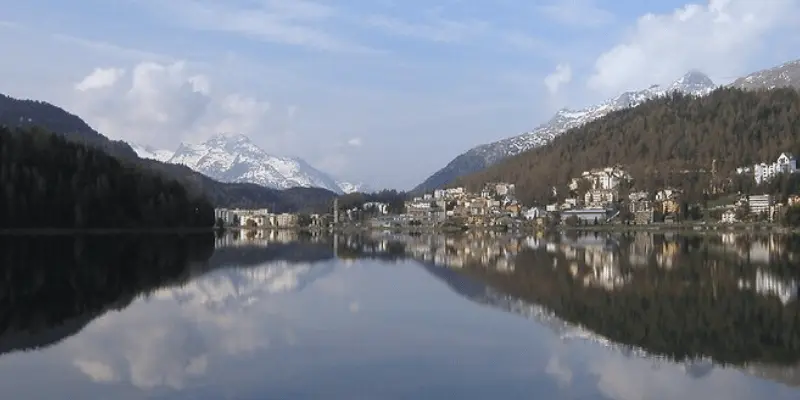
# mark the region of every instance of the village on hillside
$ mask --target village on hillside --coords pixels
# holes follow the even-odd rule
[[[618,165],[581,172],[579,176],[573,177],[564,189],[566,196],[551,204],[525,206],[517,199],[515,184],[501,182],[486,183],[479,192],[472,192],[463,187],[441,189],[405,200],[402,210],[393,209],[389,204],[380,202],[364,202],[355,206],[342,207],[336,198],[329,213],[321,214],[272,213],[267,209],[216,209],[217,226],[246,228],[273,229],[353,227],[382,229],[401,228],[431,229],[438,228],[464,229],[471,228],[510,228],[556,226],[673,224],[689,221],[724,224],[763,222],[774,223],[783,219],[789,207],[800,204],[800,193],[788,195],[783,201],[770,193],[726,196],[727,203],[718,201],[714,204],[701,205],[685,200],[682,190],[672,187],[664,187],[651,192],[639,190],[628,171]],[[782,174],[798,173],[796,157],[782,152],[774,162],[739,168],[734,173],[754,180],[756,185],[767,182]],[[559,198],[559,189],[554,187],[552,199]]]

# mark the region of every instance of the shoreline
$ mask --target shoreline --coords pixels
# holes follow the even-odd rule
[[[703,224],[695,223],[675,223],[669,224],[660,223],[643,225],[630,225],[616,224],[612,225],[556,226],[552,227],[538,226],[521,226],[516,228],[467,226],[461,227],[393,227],[389,228],[365,226],[311,227],[254,228],[232,227],[219,228],[215,227],[199,228],[118,228],[70,229],[63,228],[35,229],[0,229],[0,236],[33,236],[84,235],[143,234],[165,235],[174,234],[194,234],[222,232],[271,231],[293,231],[298,232],[352,234],[368,232],[385,232],[415,234],[435,233],[444,234],[456,234],[474,232],[490,232],[514,234],[523,233],[527,234],[543,232],[662,232],[708,233],[747,232],[789,234],[800,233],[800,227],[787,227],[770,223]]]

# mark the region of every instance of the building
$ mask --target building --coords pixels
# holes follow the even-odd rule
[[[575,216],[579,220],[584,223],[592,224],[596,221],[600,223],[605,222],[609,214],[608,210],[604,208],[586,208],[584,209],[569,210],[561,212],[561,217],[562,221],[565,221],[571,217]]]
[[[616,202],[618,198],[618,193],[616,190],[608,189],[593,189],[586,192],[584,196],[584,204],[588,207],[603,207]]]
[[[269,214],[268,209],[229,209],[219,208],[215,210],[215,217],[218,219],[222,219],[226,225],[236,225],[238,219],[238,225],[242,227],[255,224],[257,226],[263,226],[266,222],[266,218]]]
[[[633,202],[645,200],[649,200],[649,193],[645,191],[639,191],[637,192],[633,192],[629,193],[628,197],[628,201]]]
[[[494,187],[493,188],[495,194],[502,196],[515,196],[515,184],[502,183],[494,183],[490,185]]]
[[[254,223],[258,226],[263,226],[266,222],[266,217],[269,216],[269,209],[233,209],[217,208],[215,211],[215,219],[222,219],[226,225],[236,225],[238,219],[238,226],[247,226],[248,221],[252,220],[251,225]]]
[[[732,210],[728,210],[723,213],[721,217],[720,222],[725,223],[733,223],[737,222],[736,213]]]
[[[752,173],[755,181],[758,184],[769,181],[777,175],[780,174],[792,174],[797,172],[797,162],[796,158],[793,154],[784,152],[780,154],[776,161],[772,163],[758,163],[750,167],[741,167],[736,170],[738,174]]]
[[[280,228],[284,228],[293,227],[297,226],[298,222],[298,216],[294,214],[284,213],[283,214],[275,215],[274,218],[274,226]]]
[[[773,205],[773,197],[767,193],[763,195],[754,195],[748,196],[748,202],[750,213],[755,214],[769,213]]]
[[[222,220],[226,226],[234,225],[236,218],[236,214],[232,210],[221,208],[216,208],[215,211],[215,221]]]
[[[610,190],[615,189],[624,181],[630,181],[631,179],[630,175],[625,171],[618,167],[607,167],[583,172],[580,178],[573,178],[569,185],[570,190],[577,191],[582,180],[589,183],[589,189],[596,190]]]
[[[671,188],[667,188],[660,190],[656,193],[655,198],[656,201],[661,202],[671,199],[676,199],[682,194],[680,190]]]
[[[524,213],[524,218],[527,220],[534,220],[539,218],[543,216],[544,214],[541,209],[540,209],[536,207],[534,207],[527,209]]]
[[[248,214],[239,216],[240,227],[252,227],[250,226],[259,227],[263,227],[267,225],[268,219],[267,215],[263,214]]]
[[[389,205],[385,203],[377,202],[365,202],[362,208],[365,211],[373,211],[378,214],[385,215],[389,213]]]
[[[661,204],[661,212],[665,215],[670,214],[674,214],[679,212],[680,208],[679,198],[682,193],[681,191],[676,189],[671,188],[667,188],[658,191],[655,196],[655,200]]]

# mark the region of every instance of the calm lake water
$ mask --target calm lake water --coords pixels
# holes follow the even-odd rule
[[[292,232],[251,232],[243,235],[169,236],[0,237],[0,391],[4,398],[35,399],[452,399],[800,399],[800,237],[726,234],[715,236],[657,235],[642,233],[534,237],[477,235],[449,236],[413,236],[382,234],[358,236],[300,236]]]

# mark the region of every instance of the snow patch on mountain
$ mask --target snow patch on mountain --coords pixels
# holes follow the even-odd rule
[[[156,149],[150,146],[136,144],[134,143],[128,143],[136,153],[139,158],[156,160],[161,162],[165,162],[173,157],[173,152],[166,150]]]
[[[354,183],[342,181],[336,181],[337,185],[341,190],[344,194],[357,193],[369,193],[373,192],[373,189],[367,185],[363,183]]]
[[[746,90],[767,89],[773,89],[787,87],[800,88],[800,60],[795,60],[783,64],[776,67],[759,71],[737,79],[729,85],[732,87]]]

